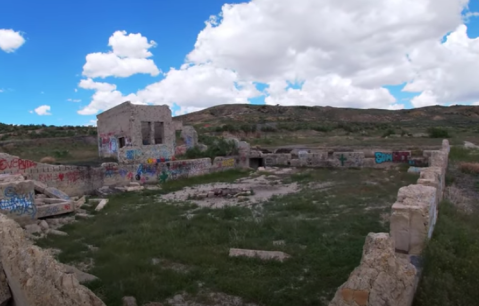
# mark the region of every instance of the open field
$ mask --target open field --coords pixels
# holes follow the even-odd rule
[[[359,262],[365,237],[369,232],[389,231],[387,217],[399,188],[415,182],[418,176],[395,170],[299,170],[295,174],[279,169],[272,172],[249,173],[236,170],[183,180],[167,182],[159,192],[151,190],[111,196],[109,203],[103,211],[95,213],[92,207],[86,208],[96,217],[64,226],[62,230],[70,234],[65,237],[50,236],[36,242],[43,247],[60,249],[59,260],[82,268],[101,279],[87,284],[108,305],[121,305],[122,296],[136,296],[140,306],[148,302],[168,302],[172,305],[211,305],[285,305],[327,305],[338,286],[346,280],[349,274]],[[286,185],[298,186],[296,192],[280,196],[274,196],[265,202],[244,200],[222,208],[212,208],[207,205],[198,206],[191,200],[165,200],[165,196],[189,186],[220,182],[234,184],[239,179],[243,182],[256,179],[274,188]],[[241,248],[285,252],[292,257],[282,262],[245,258],[229,258],[229,248]],[[250,197],[258,196],[254,187]]]

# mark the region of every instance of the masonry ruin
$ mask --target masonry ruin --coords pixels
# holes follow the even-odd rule
[[[100,158],[113,158],[117,160],[121,163],[133,163],[151,159],[162,161],[170,161],[174,155],[175,141],[175,124],[172,120],[171,111],[169,107],[165,105],[154,106],[146,105],[135,105],[130,102],[125,102],[98,115],[97,116],[98,146]]]
[[[235,140],[239,155],[233,156],[187,160],[176,160],[178,151],[174,132],[179,127],[183,129],[183,138],[188,139],[183,146],[188,148],[197,144],[197,133],[172,121],[170,109],[166,106],[135,105],[126,102],[98,115],[98,148],[100,157],[114,159],[118,162],[103,163],[100,167],[89,167],[43,164],[0,153],[0,236],[2,240],[0,247],[0,261],[4,268],[0,270],[0,292],[6,287],[10,295],[5,295],[5,301],[13,297],[17,305],[48,305],[36,302],[39,292],[52,292],[49,300],[38,300],[49,305],[104,305],[99,299],[64,270],[52,257],[30,243],[17,223],[39,225],[47,217],[75,213],[80,214],[85,194],[97,194],[102,189],[115,189],[120,191],[137,190],[148,184],[159,184],[169,181],[238,168],[284,167],[311,168],[317,167],[334,168],[389,168],[403,164],[419,175],[417,184],[403,187],[399,190],[396,203],[392,206],[389,233],[371,233],[367,238],[360,266],[352,273],[348,281],[341,286],[330,305],[334,306],[353,305],[410,305],[420,274],[420,269],[414,263],[414,259],[421,254],[425,243],[431,236],[436,222],[439,206],[445,186],[445,175],[448,161],[449,145],[445,140],[439,150],[426,150],[418,154],[409,150],[334,150],[294,149],[273,153],[251,147],[247,142]],[[215,187],[216,189],[198,193],[199,197],[222,199],[249,197],[252,192],[248,189],[232,189],[228,187]],[[46,262],[53,272],[45,273],[42,264]],[[2,270],[6,273],[2,287]],[[382,286],[385,281],[392,286]]]

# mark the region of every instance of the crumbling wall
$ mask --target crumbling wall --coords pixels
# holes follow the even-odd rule
[[[211,171],[211,172],[222,171],[236,168],[238,164],[239,160],[239,156],[232,156],[230,157],[215,157],[215,158],[212,164]]]
[[[400,188],[398,192],[397,200],[392,206],[390,222],[390,233],[370,233],[366,239],[360,264],[351,274],[348,279],[337,291],[329,306],[411,306],[420,277],[420,271],[412,263],[413,259],[421,254],[427,241],[432,236],[438,215],[439,204],[443,196],[445,185],[445,178],[448,162],[448,156],[450,149],[449,142],[445,139],[440,150],[424,152],[423,166],[426,162],[431,166],[420,169],[420,176],[416,184]],[[406,158],[406,153],[386,155],[382,153],[375,156],[385,162]],[[386,156],[388,160],[384,161]]]
[[[190,149],[196,147],[198,144],[198,135],[196,130],[191,126],[183,126],[182,128],[180,137],[184,142],[186,146],[186,149]]]
[[[416,278],[417,270],[407,259],[396,256],[394,249],[394,240],[386,233],[371,233],[367,236],[363,249],[363,254],[360,264],[350,275],[348,279],[337,291],[329,306],[404,306],[411,305],[413,298],[415,289],[417,282]]]
[[[172,146],[164,144],[159,144],[157,145],[138,146],[136,147],[132,146],[126,147],[119,149],[118,160],[120,164],[136,164],[149,161],[162,162],[175,160],[175,153]]]
[[[306,167],[328,167],[351,168],[381,168],[393,166],[401,163],[416,167],[426,167],[428,164],[429,156],[427,151],[423,157],[413,157],[411,151],[405,151],[369,150],[348,152],[344,151],[333,152],[305,149],[295,149],[288,153],[282,153],[260,154],[264,160],[266,166],[283,166]],[[254,151],[254,156],[258,155],[258,151]]]
[[[80,284],[73,274],[67,274],[64,267],[59,263],[55,259],[40,248],[31,244],[25,237],[24,232],[18,224],[4,215],[0,214],[0,261],[4,271],[16,306],[62,306],[66,305],[73,306],[83,306],[87,305],[92,306],[103,306],[105,305],[95,294],[85,287]]]

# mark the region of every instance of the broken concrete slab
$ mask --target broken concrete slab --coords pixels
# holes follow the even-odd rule
[[[69,202],[68,200],[56,198],[45,198],[41,200],[47,204],[66,204],[64,203]]]
[[[70,197],[66,194],[58,189],[53,187],[49,187],[45,189],[44,189],[43,193],[50,197],[55,198],[67,200],[70,200]]]
[[[44,193],[44,189],[45,191],[48,187],[47,185],[38,181],[33,181],[34,183],[34,187],[35,191],[42,193]]]
[[[89,218],[93,218],[94,216],[89,214],[83,213],[78,213],[74,215],[77,217],[86,219]]]
[[[64,270],[65,273],[69,274],[73,274],[77,280],[81,283],[93,281],[98,279],[98,277],[82,271],[73,266],[63,264]]]
[[[100,201],[100,202],[95,209],[95,211],[99,211],[103,209],[105,207],[109,200],[108,199],[104,199]]]
[[[75,201],[75,206],[77,209],[82,207],[86,202],[86,198],[87,197],[83,196],[82,197]]]
[[[49,227],[48,223],[44,220],[43,219],[40,223],[39,221],[39,226],[44,229],[48,229]]]
[[[35,224],[30,224],[25,226],[25,231],[26,229],[27,233],[31,234],[35,233],[39,233],[43,230],[42,229],[39,225]]]
[[[237,257],[241,256],[250,257],[256,257],[265,260],[277,260],[282,262],[283,261],[291,256],[283,252],[277,251],[270,251],[252,250],[244,249],[230,248],[229,252],[229,256],[232,257]]]
[[[41,218],[69,213],[74,211],[74,205],[70,202],[65,202],[63,203],[46,205],[37,207],[36,216],[36,218]]]

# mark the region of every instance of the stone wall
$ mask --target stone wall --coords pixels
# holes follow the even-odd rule
[[[419,178],[416,184],[400,188],[398,192],[397,200],[392,206],[390,222],[390,233],[370,233],[366,239],[360,264],[350,275],[347,281],[339,287],[329,306],[411,306],[421,273],[420,267],[415,266],[417,256],[421,255],[427,241],[432,237],[438,214],[439,204],[443,197],[445,185],[445,178],[448,162],[448,156],[450,149],[449,142],[444,139],[441,150],[425,151],[424,156],[430,167],[420,168]],[[377,154],[375,158],[385,162],[391,162],[405,155],[386,155],[388,161],[384,161],[384,155]]]
[[[20,174],[27,179],[38,181],[50,187],[54,187],[64,192],[70,196],[79,196],[85,194],[89,194],[103,186],[123,186],[133,181],[144,183],[161,183],[166,181],[206,174],[212,172],[228,170],[237,167],[239,160],[238,156],[227,158],[218,157],[213,164],[210,158],[197,159],[193,160],[173,160],[169,161],[162,159],[147,158],[143,159],[137,159],[135,163],[120,164],[116,163],[105,163],[100,167],[61,166],[38,163],[32,161],[19,159],[18,157],[0,153],[0,158],[7,167],[3,168],[0,174]]]
[[[263,158],[265,166],[283,166],[306,167],[331,167],[354,168],[381,168],[403,163],[411,166],[420,167],[424,167],[428,166],[429,152],[425,152],[422,157],[413,157],[411,151],[397,151],[377,150],[373,151],[369,150],[362,151],[340,152],[332,152],[307,149],[295,149],[288,153],[277,153],[263,154],[253,149],[249,155]]]
[[[64,266],[59,263],[50,255],[26,239],[22,228],[14,221],[8,218],[4,215],[0,214],[0,255],[0,260],[3,270],[0,270],[0,274],[5,273],[7,282],[14,300],[15,306],[62,306],[66,305],[73,306],[106,306],[95,294],[85,287],[80,284],[73,274],[66,273]]]

